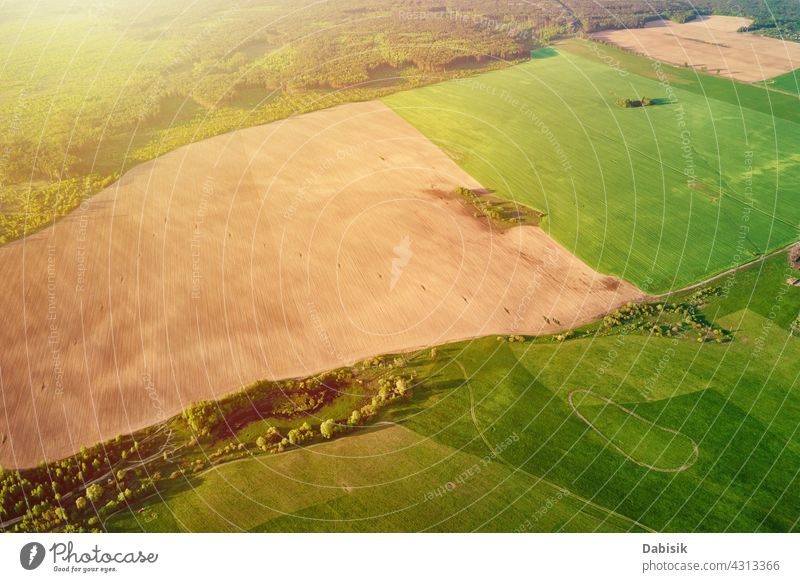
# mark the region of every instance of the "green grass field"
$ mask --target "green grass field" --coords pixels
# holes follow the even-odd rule
[[[286,454],[231,463],[212,470],[191,481],[176,484],[168,502],[151,505],[142,513],[124,513],[110,520],[112,529],[159,531],[387,531],[429,530],[438,531],[506,530],[520,526],[528,516],[558,499],[564,508],[542,516],[540,526],[552,530],[581,531],[602,528],[617,531],[640,530],[629,519],[611,514],[565,493],[559,487],[522,472],[515,472],[503,462],[484,462],[483,454],[470,454],[429,439],[400,426],[388,426]]]
[[[651,469],[668,472],[684,470],[693,464],[697,455],[696,443],[678,432],[665,429],[641,417],[630,410],[592,392],[584,390],[576,390],[570,394],[569,401],[574,410],[587,425],[591,427],[612,446],[631,461]]]
[[[542,226],[557,240],[595,268],[624,277],[650,292],[679,288],[797,240],[800,220],[800,198],[792,194],[800,188],[800,114],[795,97],[667,66],[657,70],[650,60],[602,45],[574,40],[559,43],[552,52],[539,54],[528,63],[475,77],[402,92],[385,98],[385,102],[450,154],[459,164],[495,193],[546,212]],[[655,98],[657,105],[627,110],[616,105],[618,98]]]
[[[795,70],[766,81],[766,83],[769,88],[793,94],[800,94],[800,70],[796,69]]]
[[[541,338],[519,343],[486,338],[441,347],[435,358],[425,351],[407,363],[421,380],[412,397],[386,409],[381,418],[385,424],[302,449],[229,463],[188,479],[170,482],[160,495],[111,517],[106,524],[111,531],[235,530],[272,531],[394,531],[398,530],[605,531],[797,531],[800,527],[800,389],[796,364],[790,355],[798,353],[800,340],[789,332],[800,311],[800,289],[784,284],[792,272],[783,254],[723,278],[702,309],[707,319],[734,332],[732,342],[698,342],[690,337],[668,338],[630,330],[563,341]],[[589,427],[570,406],[570,393],[590,390],[592,398],[574,403],[604,434]]]

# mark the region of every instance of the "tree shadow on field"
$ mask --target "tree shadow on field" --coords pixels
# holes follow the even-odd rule
[[[411,398],[405,401],[398,402],[383,412],[380,418],[385,421],[401,421],[405,418],[423,413],[439,400],[451,392],[464,386],[464,380],[460,378],[437,380],[433,376],[413,387]]]
[[[651,106],[669,105],[673,104],[677,102],[668,98],[653,98],[651,101]]]

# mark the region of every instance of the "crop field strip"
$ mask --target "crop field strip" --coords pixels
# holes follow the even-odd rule
[[[384,100],[445,150],[463,167],[497,194],[547,213],[542,226],[561,243],[599,270],[619,275],[652,292],[680,288],[796,240],[800,231],[800,200],[785,194],[800,186],[800,161],[795,150],[800,134],[796,101],[790,107],[789,96],[694,73],[694,80],[664,65],[662,71],[670,85],[637,73],[655,75],[652,63],[643,57],[583,41],[568,41],[557,45],[558,55],[458,82],[450,82],[393,95]],[[636,110],[619,109],[614,102],[624,94],[647,95],[672,102]],[[688,155],[682,151],[681,137],[684,127],[690,134]],[[617,68],[602,62],[620,56]]]

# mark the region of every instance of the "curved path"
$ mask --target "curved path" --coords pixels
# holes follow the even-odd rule
[[[578,494],[539,475],[529,472],[521,467],[505,461],[500,454],[496,454],[496,456],[509,466],[512,470],[522,472],[538,482],[544,483],[551,487],[561,494],[569,496],[584,504],[584,507],[590,507],[603,513],[608,515],[612,515],[630,523],[648,532],[655,533],[654,530],[632,518],[612,510]],[[465,369],[461,363],[457,361],[453,361],[459,368],[462,373],[465,383],[469,391],[470,401],[470,412],[473,423],[479,436],[491,453],[495,454],[495,448],[484,435],[484,431],[479,426],[475,409],[474,395]]]
[[[699,457],[699,447],[693,439],[675,430],[657,425],[645,418],[607,398],[590,390],[578,389],[569,393],[568,400],[570,406],[575,414],[610,446],[627,460],[642,467],[659,472],[672,473],[682,472],[694,465]],[[643,462],[633,457],[593,424],[590,420],[579,411],[573,400],[574,395],[581,392],[586,393],[606,403],[606,405],[615,407],[632,417],[654,428],[671,434],[677,437],[688,439],[691,443],[692,451],[688,460],[677,467],[664,468]]]
[[[751,260],[731,268],[693,284],[686,286],[682,288],[655,295],[646,295],[644,299],[650,301],[655,301],[668,298],[677,294],[689,291],[706,286],[727,276],[750,267],[756,264],[763,262],[768,259],[788,251],[800,243],[795,241],[778,249],[762,255]]]

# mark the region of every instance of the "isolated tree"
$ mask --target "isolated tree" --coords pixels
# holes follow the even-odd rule
[[[266,447],[267,442],[264,436],[259,436],[256,440],[256,446],[262,449]]]
[[[326,419],[320,426],[320,432],[323,437],[327,439],[331,439],[334,434],[336,426],[333,419]]]
[[[76,499],[75,503],[78,510],[82,510],[86,508],[87,504],[87,501],[85,497],[81,496]]]

